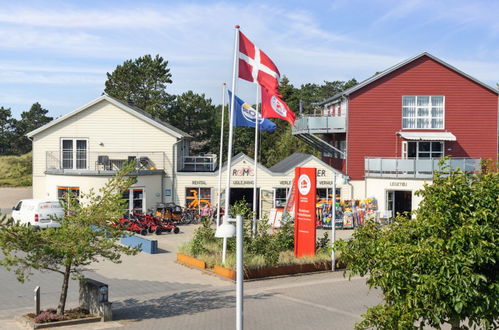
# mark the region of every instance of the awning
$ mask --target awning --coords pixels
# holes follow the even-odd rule
[[[403,138],[407,140],[433,141],[457,141],[456,136],[449,132],[398,132],[399,135]]]

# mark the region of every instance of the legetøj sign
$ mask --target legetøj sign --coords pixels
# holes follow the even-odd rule
[[[307,168],[297,167],[295,170],[294,190],[296,194],[295,207],[295,243],[294,252],[296,257],[315,255],[316,229],[316,216],[315,209],[316,187],[316,168]]]

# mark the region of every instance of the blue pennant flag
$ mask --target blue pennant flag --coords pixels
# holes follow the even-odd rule
[[[249,104],[245,102],[236,96],[235,97],[235,104],[233,125],[236,126],[251,127],[255,127],[256,117],[256,110],[252,108]],[[261,118],[260,114],[259,123],[259,130],[264,131],[269,131],[271,132],[275,130],[276,126],[273,122],[265,118]],[[231,100],[232,91],[228,91],[229,96],[229,100]]]

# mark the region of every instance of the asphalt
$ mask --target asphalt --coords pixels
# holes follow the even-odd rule
[[[176,264],[175,259],[178,245],[189,239],[197,225],[182,226],[180,235],[168,234],[150,237],[158,240],[160,253],[153,255],[142,253],[136,256],[125,256],[120,264],[105,262],[93,264],[86,274],[90,278],[109,284],[110,299],[113,303],[114,322],[67,327],[73,329],[120,328],[141,329],[235,329],[235,286],[233,282]],[[341,272],[326,272],[317,274],[285,277],[245,283],[244,320],[245,329],[351,329],[368,307],[380,302],[379,293],[368,289],[363,278],[355,278],[349,281]],[[17,282],[13,274],[0,267],[0,329],[23,329],[22,325],[14,320],[17,315],[34,311],[33,290],[38,284],[41,288],[42,309],[56,306],[62,282],[61,275],[50,273],[35,273],[29,282],[22,284]],[[78,306],[78,283],[71,280],[67,304],[69,308]],[[338,237],[349,236],[349,231],[338,231]]]

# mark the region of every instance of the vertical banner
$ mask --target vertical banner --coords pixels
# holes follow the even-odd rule
[[[309,168],[297,167],[295,170],[294,190],[295,194],[295,206],[294,250],[295,257],[309,256],[313,256],[317,253],[315,249],[316,243],[316,214],[315,210],[316,190],[316,168]]]

